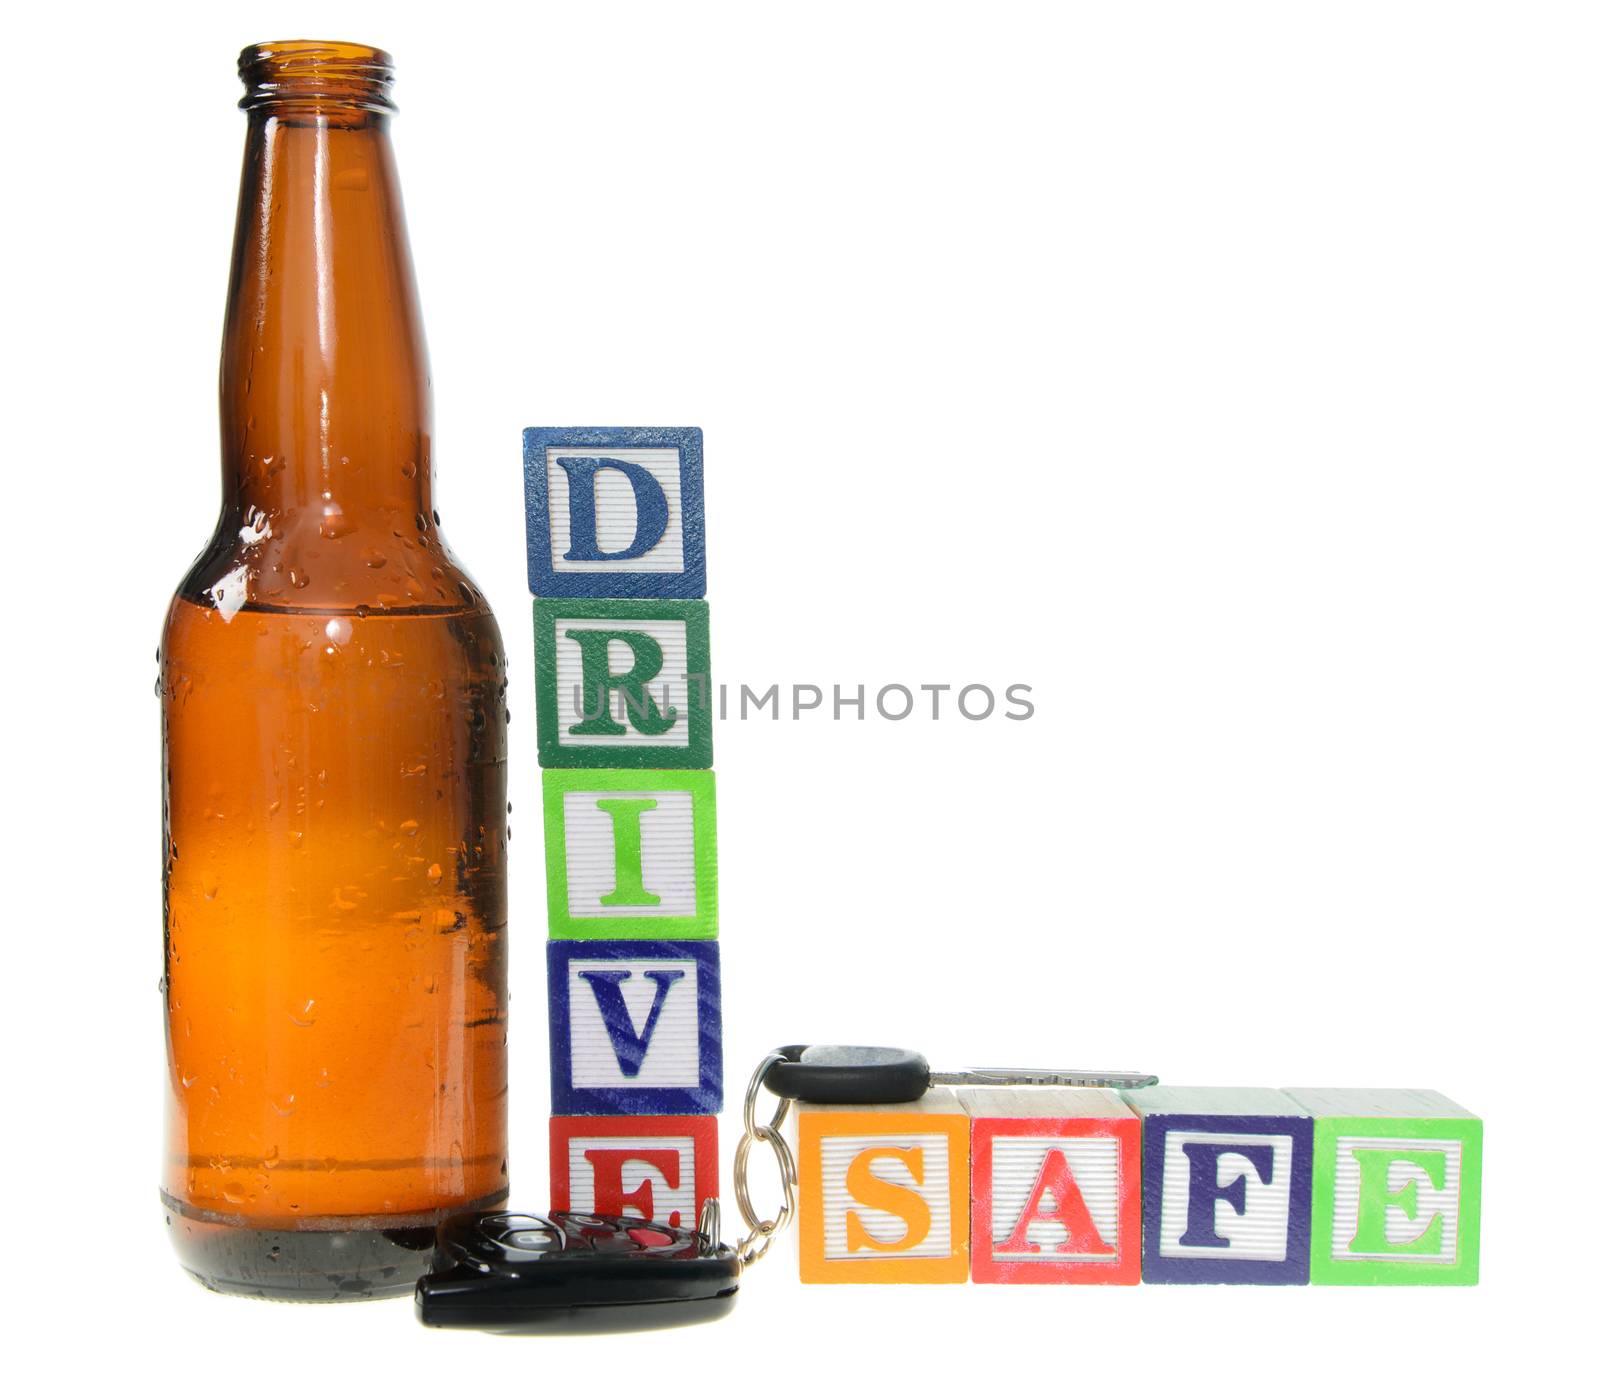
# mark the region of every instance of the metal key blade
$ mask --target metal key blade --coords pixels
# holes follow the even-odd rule
[[[1076,1070],[1052,1070],[1017,1068],[976,1068],[968,1070],[930,1073],[930,1084],[964,1086],[1021,1086],[1025,1085],[1133,1089],[1144,1088],[1158,1083],[1158,1076],[1136,1072]]]

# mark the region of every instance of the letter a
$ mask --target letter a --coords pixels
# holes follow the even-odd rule
[[[995,1247],[994,1254],[1037,1254],[1042,1246],[1027,1239],[1031,1224],[1039,1220],[1054,1222],[1066,1228],[1067,1237],[1054,1247],[1056,1253],[1090,1256],[1108,1256],[1116,1254],[1114,1247],[1107,1245],[1096,1227],[1063,1150],[1051,1149],[1046,1155],[1030,1196],[1009,1238]]]

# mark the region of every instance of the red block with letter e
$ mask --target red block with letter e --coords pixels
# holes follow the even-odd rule
[[[1008,1284],[1138,1284],[1140,1277],[1141,1197],[1140,1174],[1140,1127],[1138,1117],[1113,1092],[1090,1089],[1012,1089],[963,1089],[958,1096],[972,1119],[971,1275],[974,1282]]]
[[[620,1216],[635,1216],[647,1222],[694,1228],[704,1201],[718,1193],[717,1120],[714,1116],[662,1116],[551,1117],[550,1124],[552,1209]]]

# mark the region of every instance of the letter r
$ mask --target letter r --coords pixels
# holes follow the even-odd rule
[[[639,733],[658,737],[671,729],[679,716],[676,708],[669,705],[663,713],[646,686],[661,673],[665,657],[659,641],[643,631],[588,629],[569,629],[562,636],[577,645],[581,656],[580,721],[567,729],[572,736],[625,735],[628,729],[611,714],[611,694],[619,691],[625,699],[626,715]],[[609,646],[614,640],[627,646],[632,656],[632,667],[620,674],[611,671]]]

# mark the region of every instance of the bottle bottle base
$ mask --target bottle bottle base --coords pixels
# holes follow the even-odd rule
[[[349,1302],[409,1295],[432,1260],[437,1222],[454,1211],[489,1208],[506,1200],[505,1190],[428,1215],[395,1217],[397,1224],[373,1225],[373,1217],[351,1217],[346,1227],[336,1218],[319,1218],[315,1228],[260,1227],[204,1218],[163,1195],[167,1226],[182,1268],[204,1287],[214,1292],[274,1300],[306,1302]]]

